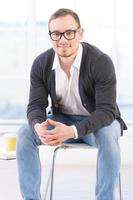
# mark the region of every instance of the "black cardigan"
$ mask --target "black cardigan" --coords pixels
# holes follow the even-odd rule
[[[118,107],[116,103],[116,79],[114,67],[111,59],[97,48],[87,43],[81,43],[83,47],[83,53],[81,63],[79,79],[79,92],[83,106],[86,108],[91,115],[86,118],[86,119],[75,124],[79,136],[83,136],[87,133],[91,133],[101,128],[110,125],[115,118],[120,122],[121,128],[121,132],[127,128],[124,122],[121,118],[120,113]],[[34,62],[32,66],[31,73],[31,83],[30,88],[29,103],[27,109],[27,115],[29,123],[33,128],[36,123],[40,123],[47,118],[46,113],[46,108],[48,105],[48,95],[50,95],[52,102],[52,108],[54,114],[60,112],[59,106],[56,95],[55,88],[55,74],[52,68],[55,53],[53,49],[51,48],[37,57]]]

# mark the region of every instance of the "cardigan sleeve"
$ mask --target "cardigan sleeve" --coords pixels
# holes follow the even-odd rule
[[[75,125],[78,131],[78,135],[81,136],[85,135],[88,133],[93,133],[97,130],[103,127],[110,125],[116,117],[115,115],[116,107],[116,77],[114,68],[113,64],[111,60],[107,55],[103,54],[96,60],[93,66],[92,78],[94,81],[94,90],[95,108],[90,115],[84,120],[77,123]]]
[[[30,85],[29,102],[27,108],[27,115],[28,121],[32,128],[33,128],[36,123],[40,123],[46,119],[46,108],[48,105],[48,94],[46,85],[46,81],[44,79],[43,74],[43,70],[40,59],[38,56],[33,63],[31,70],[30,77]]]

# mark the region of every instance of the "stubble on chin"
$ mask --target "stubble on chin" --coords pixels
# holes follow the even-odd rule
[[[61,50],[63,51],[58,51],[58,53],[56,53],[60,56],[58,57],[69,57],[73,54],[71,52],[67,52],[67,50]]]

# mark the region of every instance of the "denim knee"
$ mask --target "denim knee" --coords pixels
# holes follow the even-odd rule
[[[26,145],[30,145],[32,143],[37,146],[41,144],[41,142],[39,138],[37,138],[37,137],[28,124],[23,126],[18,130],[17,137],[17,147],[24,147]]]
[[[107,147],[108,144],[110,146],[113,142],[117,142],[120,136],[121,132],[120,125],[118,121],[116,120],[114,120],[111,125],[104,127],[98,130],[95,134],[96,141],[97,145],[101,145],[99,144],[104,145],[105,143]]]

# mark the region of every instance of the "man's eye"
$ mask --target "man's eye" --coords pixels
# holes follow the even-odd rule
[[[60,33],[59,32],[55,32],[51,34],[54,36],[57,37],[61,36],[60,35]]]
[[[67,30],[66,35],[69,36],[73,35],[73,31],[68,31]]]

